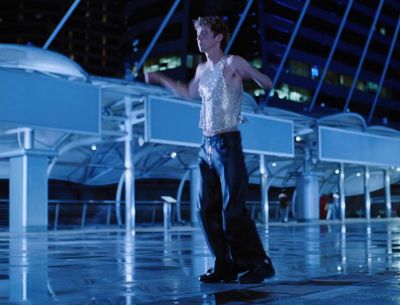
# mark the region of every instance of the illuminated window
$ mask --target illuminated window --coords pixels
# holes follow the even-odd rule
[[[361,91],[365,91],[365,85],[363,81],[357,81],[356,88]]]
[[[317,65],[314,65],[311,69],[311,78],[314,79],[318,78],[319,76],[319,70]]]
[[[367,82],[367,90],[370,92],[377,92],[378,88],[378,84],[373,82]]]
[[[253,66],[258,69],[261,69],[262,67],[262,62],[261,58],[255,58],[257,59],[253,59],[251,62],[252,66]]]
[[[166,57],[168,56],[162,56],[164,57],[154,58],[150,59],[146,61],[143,68],[144,72],[150,72],[163,71],[173,69],[178,67],[181,66],[181,57],[177,56],[172,56]]]
[[[265,94],[265,90],[260,88],[256,89],[253,91],[254,96],[258,96],[263,95]]]
[[[353,81],[352,77],[350,77],[346,75],[340,75],[339,79],[340,85],[347,87],[351,87]]]
[[[311,94],[309,90],[303,88],[292,86],[288,87],[290,86],[287,84],[282,84],[280,88],[272,90],[271,89],[270,96],[276,96],[280,99],[284,99],[299,103],[304,103],[309,101]],[[253,93],[256,95],[254,90]]]

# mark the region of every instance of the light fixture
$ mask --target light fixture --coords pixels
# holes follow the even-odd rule
[[[274,161],[272,164],[272,167],[276,167],[277,165]]]
[[[358,172],[356,175],[358,177],[362,176],[360,175],[362,174]]]
[[[92,146],[91,144],[91,149],[92,151],[96,151],[97,149],[97,147],[94,143]]]
[[[170,155],[171,158],[174,159],[177,157],[177,152],[172,152]]]
[[[303,139],[299,136],[296,136],[295,139],[296,142],[299,142]]]
[[[144,140],[142,136],[139,136],[138,139],[138,143],[139,147],[142,147],[144,144]]]
[[[340,171],[339,169],[335,169],[334,173],[335,171],[335,175],[336,173],[337,175],[341,172]]]

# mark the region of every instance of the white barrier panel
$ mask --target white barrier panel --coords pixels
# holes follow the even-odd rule
[[[319,160],[367,165],[386,166],[400,166],[400,140],[392,137],[387,137],[365,133],[344,130],[328,127],[319,127]]]
[[[13,126],[17,126],[30,127],[42,129],[51,129],[84,134],[96,134],[100,133],[100,109],[101,105],[100,92],[99,88],[80,82],[67,80],[50,76],[9,69],[0,69],[0,123]]]
[[[176,100],[150,96],[146,102],[146,112],[145,135],[146,141],[157,143],[188,146],[191,147],[199,147],[201,142],[201,130],[198,126],[200,109],[201,105],[197,103],[184,102]],[[245,152],[294,157],[293,129],[293,123],[290,121],[271,118],[261,115],[244,113],[247,122],[239,126],[241,127],[243,146]]]

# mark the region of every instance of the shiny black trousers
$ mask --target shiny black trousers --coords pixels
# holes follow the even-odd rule
[[[208,246],[216,259],[215,269],[222,272],[232,270],[232,266],[238,271],[244,271],[266,260],[266,255],[255,225],[246,208],[245,201],[248,184],[248,175],[244,160],[242,149],[240,131],[234,131],[203,138],[203,142],[199,154],[200,181],[198,206],[200,218]]]

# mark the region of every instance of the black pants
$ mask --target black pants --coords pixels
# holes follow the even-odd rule
[[[220,271],[231,270],[233,264],[239,270],[246,270],[262,262],[267,258],[256,229],[255,223],[251,218],[245,206],[245,200],[248,184],[248,175],[242,150],[240,131],[224,133],[210,137],[204,137],[199,156],[200,178],[199,201],[199,213],[207,242],[209,247],[216,259],[215,269]]]

